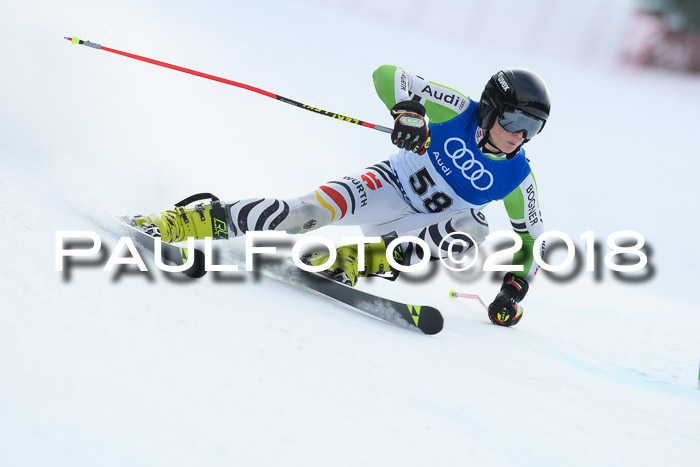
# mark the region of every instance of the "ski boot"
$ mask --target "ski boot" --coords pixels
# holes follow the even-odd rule
[[[208,193],[201,193],[192,196],[176,204],[174,210],[167,210],[163,212],[146,216],[137,215],[132,218],[135,225],[154,237],[160,237],[163,242],[170,243],[183,241],[190,237],[197,239],[212,237],[216,239],[228,239],[228,231],[226,219],[226,210],[217,197]],[[209,198],[213,201],[209,204],[198,204],[193,208],[188,209],[184,207],[193,202]]]
[[[331,267],[321,273],[341,283],[354,287],[359,277],[376,276],[391,280],[395,280],[399,272],[391,267],[386,256],[386,246],[397,237],[396,232],[381,237],[381,243],[368,244],[364,246],[364,271],[359,271],[358,258],[358,245],[352,245],[342,246],[336,249],[337,257]],[[305,263],[314,266],[323,264],[328,260],[329,254],[324,252],[305,255],[301,258]],[[397,263],[402,264],[403,260],[402,246],[398,245],[394,251],[394,258]]]

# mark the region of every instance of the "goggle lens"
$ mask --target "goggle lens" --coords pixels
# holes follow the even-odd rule
[[[525,138],[531,138],[541,130],[545,121],[529,115],[519,110],[506,110],[498,119],[499,124],[508,132],[515,133],[523,131]]]

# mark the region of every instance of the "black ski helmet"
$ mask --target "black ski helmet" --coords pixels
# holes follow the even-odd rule
[[[480,100],[477,117],[477,122],[480,127],[487,131],[492,128],[497,118],[507,109],[516,109],[543,120],[543,124],[538,133],[543,129],[549,116],[551,104],[551,99],[547,86],[537,74],[530,70],[522,68],[508,68],[498,72],[491,77],[485,87]],[[535,135],[528,135],[527,141]]]

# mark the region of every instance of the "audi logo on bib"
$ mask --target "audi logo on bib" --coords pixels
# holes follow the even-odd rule
[[[478,190],[483,191],[488,189],[492,186],[494,179],[492,174],[486,170],[481,162],[476,160],[472,151],[468,149],[465,142],[459,138],[453,137],[446,140],[444,144],[444,149],[445,153],[453,162],[456,168],[460,170],[465,178],[470,181],[473,187]],[[448,147],[453,140],[461,146],[453,154]],[[471,158],[458,164],[458,160],[465,156],[467,153]],[[483,181],[476,183],[485,177],[488,183],[484,186],[480,186],[486,183]],[[479,167],[470,173],[466,172],[470,170],[475,166]]]

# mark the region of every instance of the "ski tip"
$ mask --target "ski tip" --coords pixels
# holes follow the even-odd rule
[[[418,327],[424,334],[429,335],[434,335],[438,333],[443,330],[444,324],[444,319],[440,313],[435,310],[437,313],[428,320],[424,320],[420,323]]]
[[[435,308],[428,306],[414,306],[408,305],[409,314],[413,324],[425,334],[430,335],[437,334],[443,329],[444,319],[441,313]]]

